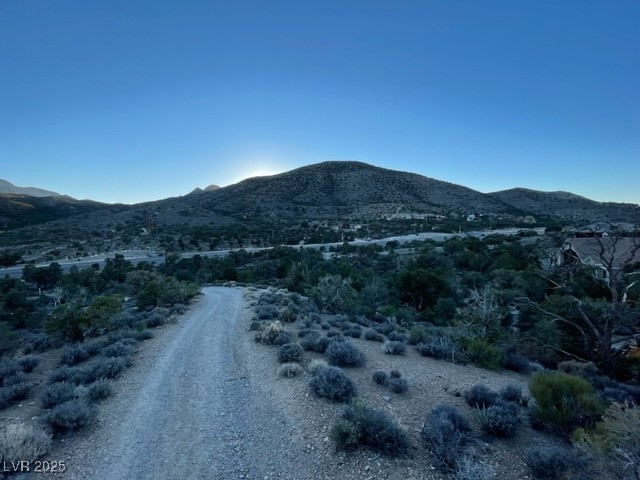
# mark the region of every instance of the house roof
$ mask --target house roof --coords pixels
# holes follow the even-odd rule
[[[573,251],[574,253],[582,263],[596,266],[606,266],[610,263],[614,269],[619,269],[624,267],[625,265],[640,262],[640,238],[636,237],[605,237],[599,238],[572,238],[566,241],[563,249]]]

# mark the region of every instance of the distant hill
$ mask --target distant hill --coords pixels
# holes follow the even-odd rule
[[[37,197],[60,196],[59,193],[38,188],[30,187],[21,187],[14,185],[8,181],[0,179],[0,194],[22,194]]]
[[[329,161],[300,168],[277,175],[246,179],[236,184],[208,192],[201,192],[198,196],[198,205],[206,209],[229,215],[315,218],[359,216],[363,217],[403,213],[425,212],[438,213],[458,212],[497,213],[510,211],[510,207],[499,200],[465,187],[415,174],[385,169],[358,162],[346,161]]]
[[[83,214],[93,213],[113,206],[107,204],[84,200],[76,200],[67,196],[33,196],[21,194],[4,194],[0,195],[0,229],[7,229],[44,223]]]
[[[572,193],[560,191],[552,192],[545,192],[521,188],[516,188],[487,194],[490,196],[501,201],[515,209],[535,216],[544,215],[553,215],[563,219],[575,221],[626,222],[640,224],[640,206],[635,204],[607,202],[598,202]]]

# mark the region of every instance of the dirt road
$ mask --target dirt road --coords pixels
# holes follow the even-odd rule
[[[237,346],[239,322],[247,312],[242,289],[204,288],[204,294],[177,325],[170,326],[151,348],[146,348],[126,377],[117,383],[117,393],[102,409],[97,427],[59,446],[57,454],[66,460],[68,470],[63,477],[69,479],[205,479],[228,478],[255,479],[310,478],[309,466],[297,455],[292,433],[295,428],[288,424],[286,417],[252,382],[256,382],[247,371],[246,350]]]

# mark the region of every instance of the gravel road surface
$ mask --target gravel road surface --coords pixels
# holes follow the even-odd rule
[[[211,479],[224,478],[257,479],[312,478],[310,462],[297,454],[295,428],[287,422],[286,417],[258,386],[255,379],[247,370],[247,349],[238,345],[240,321],[249,315],[242,289],[228,288],[205,288],[194,306],[175,325],[171,325],[137,357],[134,367],[116,385],[117,394],[101,408],[99,421],[93,429],[59,443],[53,456],[66,460],[68,472],[59,476],[69,479]]]

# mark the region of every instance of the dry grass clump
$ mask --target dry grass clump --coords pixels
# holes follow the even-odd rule
[[[25,461],[32,462],[48,451],[51,444],[51,437],[41,427],[23,423],[9,423],[0,430],[0,462],[4,462],[9,466],[12,462]]]

